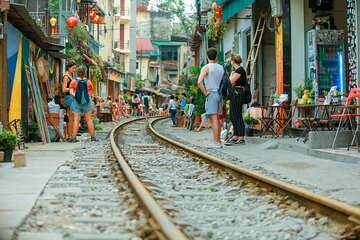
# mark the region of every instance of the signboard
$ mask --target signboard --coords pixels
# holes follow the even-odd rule
[[[117,72],[112,70],[109,70],[108,77],[108,79],[116,82],[120,82],[120,73]]]

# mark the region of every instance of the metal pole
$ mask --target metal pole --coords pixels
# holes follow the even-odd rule
[[[50,28],[49,23],[50,16],[49,5],[49,0],[45,0],[45,29],[47,36],[51,36]]]
[[[8,129],[8,116],[7,95],[7,53],[6,48],[7,39],[7,35],[5,26],[7,21],[7,10],[5,10],[2,14],[2,20],[4,27],[3,33],[3,37],[0,41],[0,88],[0,120],[2,124],[5,129]],[[0,13],[0,18],[1,16],[1,11]]]

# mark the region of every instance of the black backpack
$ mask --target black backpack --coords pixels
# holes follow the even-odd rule
[[[226,100],[228,99],[230,92],[232,88],[229,77],[224,67],[224,74],[220,82],[220,83],[218,91],[218,95],[219,94]]]
[[[149,97],[148,96],[144,96],[144,100],[143,98],[144,102],[144,105],[148,106],[149,104]]]

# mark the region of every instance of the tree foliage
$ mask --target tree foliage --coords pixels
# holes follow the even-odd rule
[[[176,16],[180,21],[185,33],[186,33],[187,37],[190,37],[193,29],[195,25],[195,21],[190,18],[190,17],[186,15],[185,10],[185,3],[183,0],[161,0],[159,5],[168,10],[171,14]]]

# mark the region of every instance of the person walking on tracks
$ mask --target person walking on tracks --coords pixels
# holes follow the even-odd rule
[[[232,94],[230,94],[230,119],[233,125],[234,129],[234,135],[225,145],[229,146],[232,145],[241,145],[245,144],[244,136],[245,134],[245,127],[242,114],[243,106],[243,96],[247,79],[246,72],[242,66],[241,67],[242,60],[241,56],[234,52],[231,56],[231,63],[233,70],[230,75],[230,81],[232,85],[234,90]]]
[[[89,98],[89,92],[92,90],[93,86],[90,80],[85,77],[85,71],[84,67],[80,66],[77,71],[78,78],[70,83],[70,93],[74,98],[74,99],[71,105],[71,109],[74,114],[73,136],[77,136],[81,114],[83,112],[85,119],[91,137],[91,141],[98,141],[95,137],[95,130],[94,125],[92,119],[92,112],[94,105],[93,101]],[[69,142],[77,142],[75,137]]]
[[[213,135],[213,142],[206,146],[208,148],[221,148],[220,133],[221,130],[220,125],[220,116],[222,112],[223,102],[222,96],[218,92],[220,85],[222,79],[224,75],[224,70],[222,66],[217,62],[217,57],[218,53],[216,49],[210,47],[207,51],[207,59],[209,63],[202,68],[200,74],[198,78],[198,85],[200,89],[206,97],[205,108],[206,112],[210,117],[210,121],[212,125]]]

